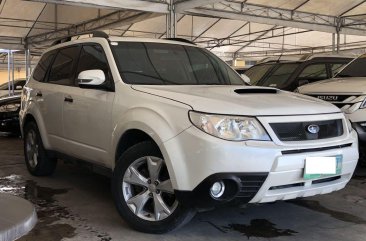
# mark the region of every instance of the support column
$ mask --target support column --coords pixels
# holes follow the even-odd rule
[[[167,38],[175,38],[176,36],[176,28],[177,22],[176,15],[174,7],[174,1],[172,0],[168,0],[169,8],[169,12],[166,16],[166,24],[167,28],[166,33]]]
[[[14,52],[12,51],[11,50],[11,55],[12,71],[12,75],[11,90],[11,95],[14,95],[15,88],[14,86],[15,70],[14,56]]]
[[[11,50],[8,50],[8,57],[7,55],[8,59],[8,67],[7,65],[8,69],[8,94],[10,97],[11,83],[11,55],[10,57]]]
[[[335,41],[335,33],[332,33],[332,52],[333,54],[337,51],[334,50],[336,50]]]
[[[342,23],[342,19],[341,18],[337,18],[336,23],[336,30],[337,40],[336,44],[337,44],[336,48],[336,52],[339,53],[340,51],[340,32]]]
[[[25,69],[27,82],[29,80],[31,72],[31,68],[30,51],[28,45],[27,43],[25,46]]]

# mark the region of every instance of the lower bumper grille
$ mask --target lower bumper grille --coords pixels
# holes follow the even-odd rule
[[[237,195],[236,194],[236,199],[240,200],[242,202],[249,202],[257,193],[262,186],[266,179],[268,175],[269,174],[263,174],[260,173],[256,174],[250,174],[243,176],[238,176],[240,180],[240,189]]]

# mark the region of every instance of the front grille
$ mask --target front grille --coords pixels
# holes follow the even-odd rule
[[[258,173],[254,174],[249,174],[241,176],[237,176],[240,178],[240,189],[236,197],[238,199],[242,202],[245,201],[245,202],[249,202],[257,193],[265,181],[268,175],[268,173]]]
[[[277,136],[281,141],[295,141],[316,140],[337,137],[343,135],[343,125],[341,119],[337,119],[335,120],[320,121],[310,122],[303,122],[281,123],[271,123],[270,125]],[[318,126],[318,133],[311,133],[309,130],[309,126]]]

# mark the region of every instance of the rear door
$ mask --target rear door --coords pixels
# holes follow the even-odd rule
[[[60,129],[62,116],[62,100],[59,94],[57,94],[57,89],[54,85],[47,83],[47,79],[49,71],[50,66],[54,60],[54,59],[57,54],[56,50],[44,54],[35,69],[32,76],[32,80],[26,85],[30,90],[30,97],[36,101],[32,102],[37,106],[35,109],[39,110],[41,115],[38,117],[37,122],[40,128],[45,129],[48,141],[51,146],[47,148],[52,148],[57,145],[57,141],[62,135],[62,130]]]
[[[108,149],[110,146],[112,132],[113,130],[111,120],[112,105],[114,98],[114,91],[88,88],[88,89],[78,87],[74,87],[64,94],[64,99],[69,101],[63,102],[63,127],[65,139],[67,139],[67,147],[68,153],[75,157],[85,160],[95,162],[102,164],[108,161]],[[77,82],[77,77],[80,72],[87,70],[99,69],[103,71],[106,77],[106,80],[109,86],[115,86],[109,70],[107,59],[101,46],[97,44],[82,45],[81,52],[77,69],[76,74],[75,82]]]

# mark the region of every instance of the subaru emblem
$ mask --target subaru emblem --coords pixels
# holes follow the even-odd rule
[[[312,124],[312,125],[307,126],[307,131],[312,134],[316,134],[320,131],[320,127],[317,125]]]

